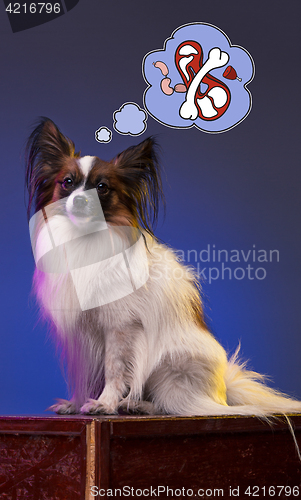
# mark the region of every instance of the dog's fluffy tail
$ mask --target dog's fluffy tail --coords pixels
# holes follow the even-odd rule
[[[267,417],[273,414],[286,414],[298,412],[301,413],[301,402],[293,399],[282,393],[271,388],[266,385],[264,376],[252,371],[246,370],[246,363],[238,361],[239,346],[234,355],[230,358],[225,376],[225,380],[227,391],[227,401],[230,411],[241,413],[241,409],[245,414],[249,411],[257,416]]]

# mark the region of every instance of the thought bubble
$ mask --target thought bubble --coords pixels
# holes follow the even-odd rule
[[[136,136],[142,134],[146,130],[147,126],[146,121],[147,119],[147,115],[144,110],[139,107],[136,103],[129,102],[122,105],[119,109],[114,112],[113,116],[114,122],[113,126],[116,131],[121,134],[127,135],[131,135]]]
[[[111,141],[112,137],[112,132],[107,127],[103,126],[102,125],[95,133],[95,139],[99,142],[103,143],[107,143]]]
[[[229,130],[245,119],[251,110],[252,100],[247,85],[254,77],[254,63],[249,53],[243,47],[232,45],[225,33],[215,26],[203,23],[195,23],[182,26],[175,30],[165,42],[162,50],[155,50],[148,53],[143,59],[143,75],[148,86],[144,94],[144,106],[148,113],[159,122],[167,126],[177,128],[189,128],[194,126],[203,131],[213,133]]]

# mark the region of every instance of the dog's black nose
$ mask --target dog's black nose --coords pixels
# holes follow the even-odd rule
[[[75,197],[73,201],[73,205],[75,209],[81,210],[85,208],[86,207],[88,203],[88,199],[84,196],[80,195],[75,196]]]

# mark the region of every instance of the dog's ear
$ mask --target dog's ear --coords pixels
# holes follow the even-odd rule
[[[56,125],[48,118],[42,117],[30,136],[27,143],[26,150],[26,182],[29,194],[28,210],[27,212],[29,218],[31,209],[35,199],[37,210],[45,201],[45,196],[51,199],[51,187],[53,187],[53,182],[54,178],[60,170],[64,162],[67,158],[80,156],[75,153],[74,143],[62,134]]]
[[[153,227],[158,217],[159,204],[162,201],[164,205],[164,199],[158,156],[158,147],[153,137],[149,137],[138,145],[130,147],[118,155],[115,159],[116,172],[123,186],[123,192],[125,203],[137,221],[139,225],[145,229],[151,234],[153,234]]]

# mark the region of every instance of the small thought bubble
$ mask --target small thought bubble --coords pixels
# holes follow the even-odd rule
[[[147,115],[145,111],[139,107],[136,103],[129,102],[122,105],[119,109],[114,112],[113,116],[114,122],[113,126],[116,131],[121,134],[127,135],[131,135],[136,136],[142,134],[146,130],[147,126],[146,121],[147,119]]]
[[[112,132],[107,127],[103,126],[102,125],[95,133],[95,137],[96,141],[103,143],[107,143],[111,141],[112,137]]]

